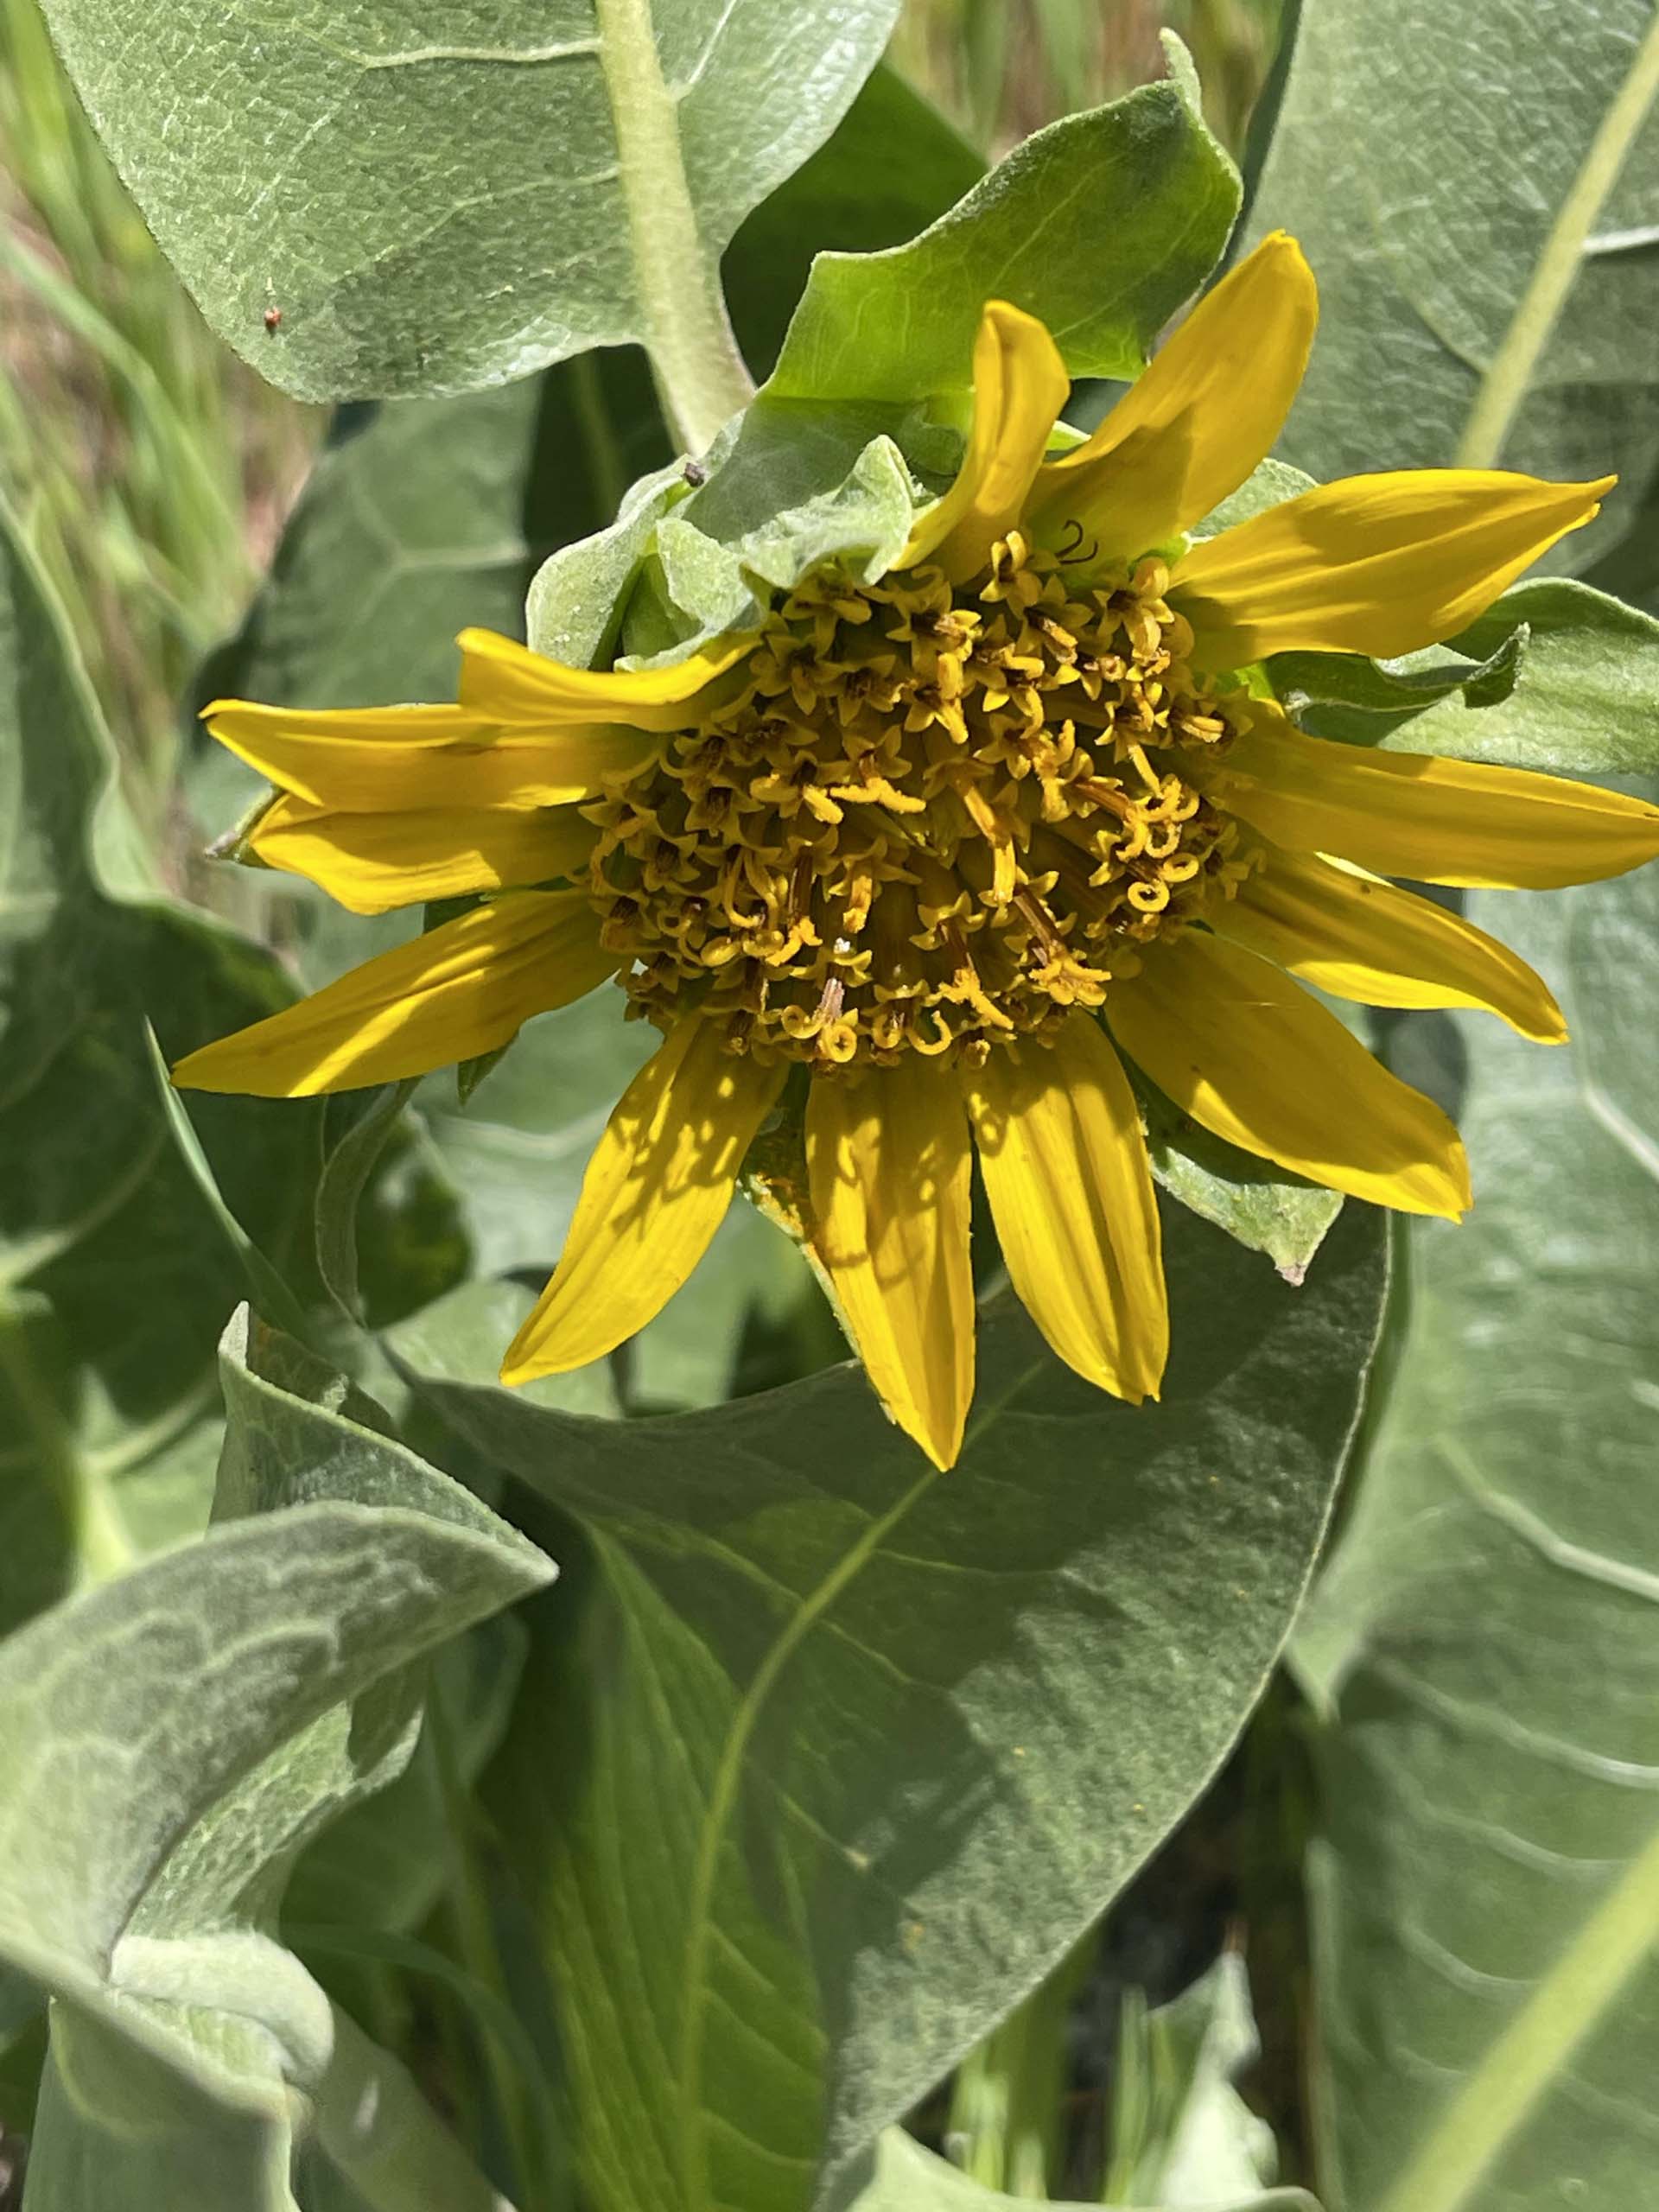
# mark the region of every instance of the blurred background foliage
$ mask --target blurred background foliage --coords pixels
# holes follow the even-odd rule
[[[247,372],[210,333],[156,245],[90,125],[56,59],[35,0],[0,0],[0,477],[70,615],[121,753],[130,798],[153,830],[168,802],[178,698],[206,652],[239,620],[315,451],[326,415],[295,404]]]
[[[908,0],[891,51],[894,64],[955,121],[966,136],[994,159],[1055,118],[1103,103],[1163,73],[1160,33],[1172,29],[1185,41],[1198,66],[1208,122],[1235,156],[1241,152],[1257,99],[1280,44],[1294,0]]]

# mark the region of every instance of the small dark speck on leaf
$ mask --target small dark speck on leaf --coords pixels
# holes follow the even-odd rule
[[[684,482],[694,488],[701,486],[707,481],[708,471],[702,463],[695,460],[686,460],[682,471]]]
[[[264,309],[263,318],[264,327],[268,333],[275,333],[280,326],[283,319],[283,310],[276,306],[269,306]]]

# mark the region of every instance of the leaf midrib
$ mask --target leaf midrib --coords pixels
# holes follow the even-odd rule
[[[1378,2209],[1378,2212],[1459,2212],[1587,2036],[1593,2031],[1659,1939],[1659,1832],[1655,1835],[1486,2054]]]
[[[720,1854],[730,1824],[749,1743],[773,1685],[810,1630],[868,1562],[887,1536],[899,1525],[942,1476],[931,1464],[888,1511],[873,1521],[785,1624],[753,1674],[728,1732],[699,1836],[691,1885],[684,1967],[681,1978],[683,1999],[677,2075],[679,2086],[681,2165],[687,2212],[704,2212],[709,2204],[708,2134],[702,2091],[704,2021],[707,2009],[709,1950],[714,1930],[713,1902]],[[971,1424],[963,1442],[963,1456],[1043,1369],[1041,1357],[1033,1359]]]
[[[1484,377],[1455,456],[1456,466],[1472,468],[1493,467],[1530,389],[1538,362],[1581,268],[1591,232],[1659,91],[1659,7],[1656,10],[1618,92],[1605,112],[1548,232],[1530,279]]]

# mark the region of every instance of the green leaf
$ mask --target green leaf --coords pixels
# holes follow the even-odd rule
[[[1481,709],[1501,702],[1513,691],[1530,638],[1524,623],[1509,629],[1485,660],[1476,660],[1435,647],[1388,661],[1345,653],[1287,652],[1273,656],[1264,665],[1274,692],[1294,719],[1319,734],[1360,743],[1380,743],[1394,730],[1429,707],[1453,698],[1465,707]]]
[[[614,653],[630,592],[645,560],[658,524],[689,492],[690,486],[679,464],[670,464],[639,479],[623,496],[614,520],[587,537],[560,546],[537,572],[530,588],[523,620],[527,639],[535,650],[574,666],[600,665]]]
[[[1651,1286],[1659,1263],[1659,1070],[1650,989],[1659,950],[1659,871],[1541,899],[1481,893],[1468,911],[1541,969],[1561,998],[1575,1042],[1555,1052],[1527,1048],[1496,1024],[1455,1016],[1468,1070],[1462,1120],[1478,1202],[1463,1229],[1413,1228],[1403,1342],[1352,1516],[1300,1643],[1300,1665],[1326,1715],[1317,1738],[1323,1815],[1313,1859],[1326,2189],[1339,2212],[1536,2212],[1570,2202],[1583,2212],[1628,2212],[1652,2187],[1651,2027],[1659,1998],[1659,1654],[1652,1628],[1658,1587],[1649,1491],[1659,1336]]]
[[[1282,654],[1267,664],[1274,690],[1298,721],[1320,734],[1357,743],[1596,778],[1659,772],[1659,621],[1575,580],[1538,577],[1514,588],[1450,645],[1382,664],[1348,655]]]
[[[1075,377],[1132,378],[1140,372],[1157,332],[1201,283],[1219,256],[1240,203],[1236,174],[1203,124],[1184,51],[1175,46],[1176,80],[1140,88],[1109,107],[1056,123],[1027,140],[959,204],[912,243],[876,255],[825,254],[817,262],[766,391],[773,397],[876,400],[906,404],[960,394],[969,385],[973,340],[985,299],[1001,296],[1046,321]]]
[[[313,1208],[318,1270],[327,1288],[348,1321],[360,1317],[358,1218],[367,1184],[416,1085],[411,1081],[380,1086],[365,1096],[353,1093],[327,1101],[325,1107],[324,1155]]]
[[[627,604],[620,642],[631,656],[682,655],[696,642],[731,630],[758,627],[777,591],[791,589],[811,568],[838,560],[864,582],[874,582],[895,563],[910,534],[917,508],[934,496],[915,483],[899,445],[860,409],[809,410],[762,397],[717,442],[708,459],[708,481],[634,537],[632,518],[604,541],[618,556],[632,537],[645,576]],[[582,549],[555,556],[531,591],[531,642],[544,652],[563,641],[537,619],[563,607],[572,562],[582,558]]]
[[[788,2212],[842,2196],[874,2140],[1069,1948],[1211,1777],[1259,1693],[1299,1602],[1351,1424],[1382,1290],[1376,1218],[1357,1208],[1339,1224],[1306,1288],[1293,1292],[1212,1231],[1178,1217],[1168,1226],[1177,1351],[1162,1407],[1131,1412],[1061,1370],[1007,1298],[982,1317],[978,1409],[961,1465],[940,1477],[887,1421],[859,1372],[841,1366],[785,1389],[668,1422],[595,1423],[489,1385],[510,1314],[467,1292],[394,1339],[422,1394],[486,1464],[517,1473],[586,1526],[603,1585],[580,1655],[524,1700],[505,1776],[525,1881],[539,1891],[594,2198],[613,2212],[672,2203],[678,2212]]]
[[[1514,588],[1452,645],[1477,658],[1493,652],[1506,632],[1524,625],[1526,642],[1514,688],[1493,702],[1471,697],[1466,707],[1452,695],[1381,740],[1384,745],[1595,778],[1659,773],[1659,622],[1576,581],[1539,578]]]
[[[274,2083],[263,2106],[234,2099],[224,2075],[202,2065],[200,2083],[130,2031],[118,2033],[104,2019],[67,2004],[54,2009],[53,2057],[44,2078],[28,2168],[27,2212],[294,2212],[297,2202],[309,2212],[512,2212],[434,2115],[405,2069],[324,2001],[316,2024],[327,2023],[327,2056],[311,2087],[313,2138],[296,2152],[297,2198],[289,2191],[287,2126]],[[273,1960],[255,1953],[230,1960],[223,1993],[233,2005],[272,1996]]]
[[[1032,2200],[994,2192],[972,2181],[895,2126],[884,2133],[878,2146],[875,2178],[856,2199],[852,2212],[1023,2212]],[[1203,2212],[1318,2212],[1313,2200],[1299,2190],[1274,2190],[1243,2196],[1165,2199],[1156,2209],[1149,2200],[1142,2203],[1140,2212],[1172,2212],[1177,2205],[1203,2206]],[[1054,2212],[1087,2212],[1080,2203],[1057,2205]]]
[[[903,245],[952,207],[983,175],[985,162],[932,106],[885,64],[874,72],[830,138],[795,175],[747,218],[729,250],[723,271],[734,323],[747,359],[756,376],[770,374],[817,252],[869,253]]]
[[[739,472],[728,465],[657,531],[658,545],[667,561],[671,532],[694,534],[724,549],[742,571],[762,586],[756,609],[761,611],[773,591],[790,589],[807,569],[832,560],[842,562],[861,582],[875,582],[895,563],[909,534],[918,500],[903,455],[891,439],[879,435],[864,446],[843,480],[793,506],[736,497]]]
[[[229,1420],[213,1530],[48,1613],[0,1647],[0,1956],[55,1997],[52,2053],[31,2160],[30,2202],[67,2212],[110,2202],[184,2212],[289,2212],[285,2172],[297,2089],[315,2102],[317,2146],[386,2212],[493,2207],[494,2196],[423,2107],[398,2066],[365,2044],[270,1933],[288,1861],[337,1812],[397,1775],[408,1756],[419,1689],[411,1664],[442,1641],[552,1579],[551,1562],[470,1496],[357,1418],[366,1408],[307,1354],[238,1320],[226,1335],[222,1368]]]
[[[113,0],[48,0],[52,32],[88,111],[159,241],[216,330],[269,378],[304,398],[451,392],[499,383],[592,346],[645,344],[696,445],[705,444],[746,393],[719,291],[717,262],[741,220],[826,138],[879,55],[895,14],[895,0],[747,0],[653,9],[651,0],[601,0],[538,10],[533,24],[506,0],[448,0],[448,5],[317,20],[289,3],[253,22],[237,14],[134,11]]]
[[[105,1574],[200,1526],[207,1508],[217,1431],[213,1349],[226,1313],[244,1291],[242,1263],[175,1139],[151,1060],[146,1014],[174,1053],[273,1010],[292,995],[272,958],[217,924],[159,895],[149,882],[130,820],[111,792],[111,751],[54,603],[6,517],[0,515],[0,1157],[13,1164],[0,1185],[0,1626],[10,1626],[88,1575]],[[194,1109],[196,1133],[226,1202],[251,1243],[280,1267],[289,1258],[289,1194],[308,1185],[313,1116],[248,1101],[203,1099]]]
[[[308,1336],[308,1322],[287,1282],[228,1207],[181,1097],[171,1086],[167,1064],[152,1030],[146,1022],[145,1037],[157,1094],[175,1146],[240,1268],[247,1290],[254,1301],[278,1325],[304,1342]]]
[[[1569,56],[1554,11],[1485,0],[1383,12],[1364,0],[1303,0],[1294,60],[1249,222],[1253,238],[1281,226],[1300,238],[1322,289],[1322,334],[1280,450],[1321,479],[1382,467],[1501,465],[1551,477],[1584,479],[1618,470],[1624,480],[1597,524],[1568,537],[1550,557],[1553,566],[1583,569],[1630,528],[1659,452],[1659,360],[1649,340],[1659,133],[1646,121],[1659,80],[1659,27],[1647,0],[1602,0],[1575,16]]]
[[[449,1872],[443,1792],[430,1742],[424,1732],[404,1771],[373,1796],[353,1804],[302,1854],[284,1896],[283,1926],[304,1929],[297,1947],[308,1951],[321,1934],[338,1939],[347,1954],[365,1931],[399,1932],[415,1929],[436,1905]],[[436,1654],[431,1698],[444,1697],[452,1713],[462,1784],[472,1786],[505,1732],[525,1655],[521,1624],[510,1617],[491,1620]]]
[[[1223,500],[1192,533],[1196,540],[1214,537],[1311,489],[1316,480],[1302,471],[1270,457],[1260,462],[1243,486]]]
[[[1229,1143],[1190,1119],[1141,1070],[1134,1069],[1133,1080],[1143,1112],[1154,1177],[1179,1204],[1221,1229],[1247,1249],[1268,1255],[1286,1281],[1298,1286],[1343,1207],[1343,1194],[1312,1183]]]

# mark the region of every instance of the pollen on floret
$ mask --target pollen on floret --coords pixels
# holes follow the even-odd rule
[[[1253,862],[1236,823],[1201,793],[1191,771],[1224,751],[1249,716],[1246,699],[1211,690],[1190,668],[1190,627],[1166,603],[1167,569],[1155,560],[1083,578],[1015,533],[996,544],[980,575],[957,587],[927,564],[866,584],[821,569],[776,605],[722,702],[586,810],[599,830],[588,880],[607,945],[624,957],[631,1009],[666,1027],[691,1014],[720,1023],[732,1051],[805,1062],[822,1072],[918,1055],[981,1062],[996,1045],[1052,1034],[1072,1007],[1101,1006],[1115,981],[1136,972],[1141,948],[1230,896]]]

